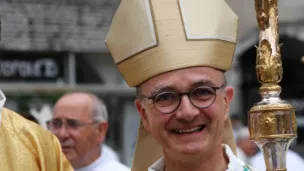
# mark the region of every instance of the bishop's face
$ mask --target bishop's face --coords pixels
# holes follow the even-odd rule
[[[191,154],[211,152],[216,143],[221,144],[223,135],[224,123],[227,119],[228,115],[230,101],[233,95],[233,88],[224,86],[220,88],[225,82],[222,71],[207,67],[193,67],[169,72],[156,76],[141,84],[139,93],[143,96],[148,97],[155,97],[153,98],[140,98],[135,101],[136,106],[140,114],[145,129],[151,133],[154,137],[162,146],[165,153],[178,154]],[[188,96],[185,94],[179,96],[181,101],[175,111],[175,106],[171,106],[177,97],[174,94],[186,93],[184,92],[193,92]],[[159,96],[156,99],[157,94],[172,93]],[[212,93],[215,93],[212,100]],[[208,107],[202,108],[198,108],[206,106]]]

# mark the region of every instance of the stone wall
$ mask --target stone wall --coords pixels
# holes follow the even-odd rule
[[[103,52],[107,51],[104,44],[104,40],[106,35],[114,13],[119,3],[119,0],[36,0],[0,0],[0,16],[2,24],[0,49],[11,50],[50,51],[61,51],[84,52]]]

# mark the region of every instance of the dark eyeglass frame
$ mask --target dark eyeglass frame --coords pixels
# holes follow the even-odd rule
[[[202,109],[208,108],[209,107],[215,102],[217,94],[217,90],[221,89],[227,86],[226,82],[225,84],[224,82],[223,84],[217,87],[215,86],[211,86],[205,85],[196,87],[191,90],[187,92],[183,92],[179,93],[173,91],[171,92],[162,92],[149,97],[142,95],[139,97],[154,101],[153,102],[153,106],[155,107],[155,109],[164,114],[168,114],[173,113],[178,109],[182,101],[182,96],[187,95],[191,104],[197,108]],[[156,97],[162,94],[166,94],[164,93],[173,93],[177,95],[179,102],[175,109],[173,111],[167,112],[163,112],[158,109],[159,108],[155,106],[155,101]],[[196,90],[203,87],[206,87],[211,88],[214,92],[213,97],[214,95],[214,98],[212,102],[208,105],[204,107],[200,107],[196,105],[192,102],[192,98],[190,98],[192,93]]]

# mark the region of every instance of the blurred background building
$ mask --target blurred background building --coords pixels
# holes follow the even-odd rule
[[[88,91],[94,93],[103,99],[108,106],[110,127],[106,143],[117,151],[122,162],[131,165],[133,148],[136,140],[136,132],[139,119],[134,107],[133,102],[135,91],[127,86],[118,72],[112,59],[104,44],[104,40],[114,13],[119,4],[120,0],[0,0],[1,33],[0,54],[0,89],[6,94],[7,98],[6,107],[10,108],[27,117],[30,114],[36,116],[42,126],[46,124],[44,122],[50,118],[51,110],[54,103],[61,95],[67,91]]]
[[[131,165],[139,118],[133,104],[135,91],[126,85],[118,71],[104,43],[105,38],[114,13],[121,0],[0,0],[1,35],[0,50],[0,89],[8,96],[6,106],[26,116],[30,114],[37,116],[44,122],[50,115],[52,106],[56,99],[68,91],[89,91],[104,99],[108,107],[110,127],[107,139],[107,144],[117,151],[123,163]],[[299,137],[296,144],[291,148],[304,157],[304,63],[300,61],[304,55],[304,0],[289,0],[287,1],[279,1],[280,42],[283,43],[282,56],[284,71],[284,76],[281,84],[283,88],[282,98],[289,101],[296,108],[298,123]],[[239,0],[227,0],[228,4],[232,7],[239,17],[238,41],[232,69],[227,74],[229,84],[235,86],[236,93],[231,112],[238,115],[243,124],[247,125],[247,112],[260,98],[258,91],[260,84],[256,81],[255,71],[256,47],[258,41],[258,32],[254,7],[254,0],[247,1]]]

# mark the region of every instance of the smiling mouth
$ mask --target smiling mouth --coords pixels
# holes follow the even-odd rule
[[[180,129],[172,130],[173,133],[180,134],[188,134],[200,132],[206,127],[206,125],[202,125],[197,127],[185,129]]]

